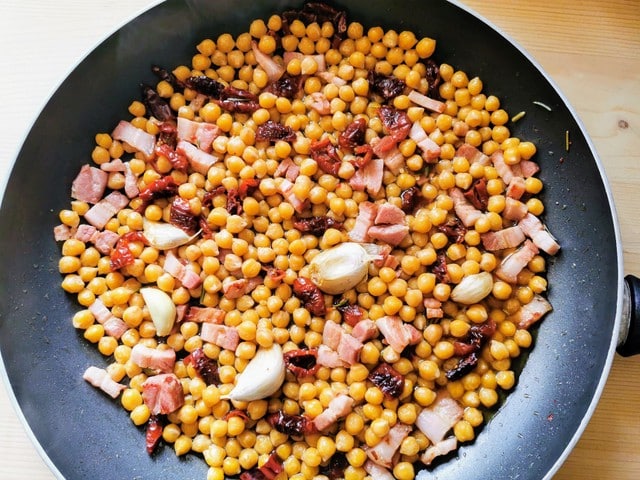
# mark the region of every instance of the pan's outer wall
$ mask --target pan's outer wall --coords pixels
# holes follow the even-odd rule
[[[118,403],[95,391],[80,378],[88,365],[106,366],[105,360],[74,331],[69,320],[79,307],[60,290],[57,263],[59,248],[52,239],[52,229],[57,223],[57,211],[68,206],[70,184],[82,164],[88,162],[95,132],[110,131],[119,119],[127,117],[126,107],[138,94],[139,81],[153,82],[149,67],[153,62],[171,68],[190,59],[199,40],[229,31],[234,34],[247,30],[249,19],[264,18],[300,2],[195,1],[169,2],[152,9],[116,33],[79,65],[48,103],[21,150],[6,191],[0,215],[0,293],[0,349],[14,393],[37,439],[65,478],[204,479],[207,465],[194,455],[178,459],[169,447],[150,459],[143,449],[143,431],[134,429]],[[559,96],[535,67],[491,28],[449,3],[415,1],[396,3],[370,0],[341,3],[365,26],[380,25],[434,37],[438,42],[436,61],[444,61],[483,79],[486,91],[499,96],[508,112],[528,111],[526,117],[514,126],[514,134],[536,142],[545,185],[546,223],[564,247],[560,255],[549,262],[550,299],[555,308],[536,331],[536,345],[511,396],[473,444],[460,448],[459,454],[422,477],[439,479],[542,478],[552,469],[581,426],[607,370],[615,323],[619,275],[613,214],[598,165],[585,137]],[[571,151],[565,150],[565,131],[571,132]],[[542,101],[553,109],[550,113],[531,102]]]

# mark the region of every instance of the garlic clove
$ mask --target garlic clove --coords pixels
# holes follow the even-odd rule
[[[283,384],[285,377],[285,367],[283,355],[280,345],[274,343],[270,348],[260,348],[254,357],[237,377],[236,385],[228,394],[221,397],[223,399],[228,399],[238,401],[251,401],[263,399],[275,393]]]
[[[149,310],[150,315],[158,336],[166,336],[170,334],[174,324],[176,316],[176,308],[171,298],[168,294],[157,288],[149,287],[140,288],[140,292]]]
[[[309,265],[310,278],[316,286],[326,293],[335,295],[340,294],[354,287],[366,278],[370,262],[378,256],[370,254],[360,243],[346,242],[321,252],[314,257]]]
[[[162,222],[151,221],[145,218],[143,221],[143,233],[150,245],[160,250],[166,250],[180,246],[189,242],[195,238],[199,232],[190,236],[183,230],[171,224]]]
[[[466,305],[470,305],[479,302],[491,293],[493,286],[493,276],[488,272],[482,272],[477,274],[473,274],[463,278],[461,282],[452,290],[450,298],[455,301]]]

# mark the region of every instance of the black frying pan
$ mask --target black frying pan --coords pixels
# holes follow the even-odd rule
[[[95,392],[80,376],[89,364],[103,365],[100,354],[74,331],[69,320],[78,307],[73,299],[62,292],[57,267],[59,248],[51,237],[57,211],[68,206],[69,186],[93,145],[93,133],[111,129],[126,113],[127,102],[138,95],[138,83],[153,80],[150,63],[172,66],[186,62],[198,40],[227,31],[235,34],[246,29],[249,20],[301,4],[296,1],[170,1],[147,12],[110,37],[76,68],[48,103],[25,142],[14,167],[0,211],[0,349],[11,386],[33,433],[62,476],[69,479],[109,479],[206,478],[206,463],[192,455],[177,459],[169,447],[151,459],[143,449],[143,432],[134,428],[117,402]],[[510,113],[527,109],[526,121],[516,123],[513,133],[536,143],[545,187],[546,223],[562,244],[562,253],[549,261],[549,298],[555,309],[535,331],[535,346],[520,374],[517,387],[473,443],[460,448],[450,461],[422,474],[421,478],[454,479],[499,478],[540,478],[552,476],[583,430],[603,387],[615,349],[623,311],[623,288],[619,234],[611,197],[603,178],[602,168],[585,133],[562,97],[535,64],[493,29],[452,3],[413,1],[393,5],[387,0],[340,2],[362,24],[407,29],[438,39],[437,58],[484,79],[485,90],[497,95]],[[552,112],[531,107],[534,100],[550,105]],[[569,153],[565,148],[565,133],[568,129],[572,143]]]

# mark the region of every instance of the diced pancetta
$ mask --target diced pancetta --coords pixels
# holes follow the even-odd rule
[[[318,114],[323,115],[329,115],[331,112],[331,106],[329,101],[325,95],[321,92],[314,92],[306,97],[305,103],[308,108],[315,110]]]
[[[368,459],[363,466],[364,470],[368,473],[371,478],[375,480],[395,480],[395,478],[390,471],[383,467]]]
[[[443,113],[446,107],[446,104],[440,101],[433,99],[422,94],[415,90],[411,90],[408,95],[409,100],[420,106],[437,113]]]
[[[449,195],[453,201],[455,213],[462,222],[465,227],[470,227],[474,226],[477,220],[483,216],[482,212],[474,207],[465,197],[463,192],[458,187],[449,190]]]
[[[298,176],[299,176],[300,168],[291,158],[292,157],[287,157],[281,161],[278,167],[274,173],[274,177],[283,177],[283,176],[293,183]]]
[[[404,225],[406,215],[401,209],[394,205],[390,203],[384,203],[379,205],[377,211],[376,216],[373,223],[377,225],[382,224],[397,224]]]
[[[490,158],[478,149],[472,145],[466,143],[457,148],[456,156],[460,156],[466,158],[471,165],[477,163],[484,166],[487,166],[491,164]]]
[[[71,192],[71,197],[81,201],[93,204],[97,204],[103,197],[108,181],[108,174],[100,169],[86,164],[81,167],[80,171],[72,183]]]
[[[536,174],[540,169],[539,165],[535,162],[530,160],[521,160],[517,165],[512,166],[512,170],[516,176],[521,176],[525,178],[528,178]]]
[[[54,227],[53,232],[54,230],[54,237],[55,241],[65,241],[73,237],[74,233],[71,227],[64,224],[61,224]]]
[[[96,298],[92,304],[88,308],[93,315],[97,322],[103,325],[106,334],[118,339],[119,339],[128,328],[125,322],[121,319],[114,316],[111,312],[99,298]]]
[[[542,318],[547,313],[552,310],[552,305],[542,296],[536,293],[531,301],[523,306],[509,319],[514,322],[519,329],[527,329]]]
[[[222,283],[223,295],[229,299],[235,299],[251,292],[259,285],[263,283],[263,278],[261,277],[235,279],[232,277],[226,277]]]
[[[407,235],[409,231],[409,227],[406,225],[374,225],[368,229],[367,233],[369,237],[389,244],[395,246],[399,245]]]
[[[149,377],[142,385],[142,397],[145,404],[153,415],[164,414],[169,414],[175,411],[184,404],[184,396],[182,384],[176,375],[172,373],[166,373]]]
[[[328,83],[332,83],[338,87],[346,85],[347,81],[335,74],[329,71],[322,71],[316,75],[321,78]]]
[[[323,330],[323,344],[334,350],[337,350],[341,340],[344,331],[340,325],[335,322],[327,320],[325,323]]]
[[[89,366],[83,374],[83,379],[90,383],[93,386],[100,389],[113,398],[117,398],[122,391],[126,389],[126,386],[114,381],[106,370],[93,366]]]
[[[118,234],[109,230],[105,230],[96,232],[92,239],[92,241],[98,251],[104,255],[109,255],[116,244],[119,238],[120,238]]]
[[[251,42],[251,47],[255,57],[256,61],[265,72],[269,83],[274,82],[281,78],[285,71],[285,68],[271,57],[263,52],[258,48],[258,44],[254,41]]]
[[[82,224],[78,226],[73,238],[85,243],[93,242],[96,235],[97,235],[98,231],[96,228],[91,225],[86,224]],[[119,239],[119,236],[115,232],[111,232],[114,233]]]
[[[560,250],[560,245],[546,228],[539,218],[529,212],[526,216],[519,221],[518,225],[523,231],[533,242],[537,247],[550,255],[556,254]]]
[[[112,173],[113,172],[124,172],[125,168],[125,164],[122,160],[118,158],[106,163],[100,164],[100,169],[106,172]]]
[[[203,340],[228,350],[235,351],[240,341],[238,330],[234,327],[207,322],[202,324],[200,335]]]
[[[389,148],[385,142],[381,142],[380,139],[375,139],[371,141],[371,145],[376,156],[382,159],[386,167],[394,174],[398,174],[403,166],[405,165],[405,157],[395,145]]]
[[[155,145],[155,136],[150,134],[144,130],[136,127],[127,121],[121,120],[113,131],[111,135],[114,139],[125,142],[136,149],[145,154],[145,156],[149,157],[154,153]]]
[[[209,153],[212,151],[212,142],[220,135],[221,130],[217,125],[209,123],[190,120],[179,116],[177,119],[177,137],[179,141],[185,141],[191,143],[204,152]]]
[[[538,248],[529,240],[525,240],[523,246],[503,259],[500,265],[495,272],[498,277],[508,283],[516,283],[518,274],[525,268],[530,260],[539,253]]]
[[[164,373],[168,373],[172,372],[175,364],[176,354],[172,348],[160,349],[151,348],[139,343],[134,346],[131,351],[130,358],[132,362],[142,368],[149,368]]]
[[[220,324],[224,321],[225,315],[225,311],[221,309],[213,307],[202,307],[190,306],[185,316],[186,320],[189,321],[199,323],[211,323]]]
[[[134,198],[138,196],[140,191],[137,183],[138,177],[134,174],[129,162],[124,163],[125,168],[124,172],[125,176],[125,183],[124,187],[125,193],[130,199]]]
[[[219,161],[219,157],[206,152],[200,149],[194,145],[184,140],[180,140],[176,147],[176,152],[185,156],[188,160],[193,170],[206,176],[209,170],[215,163]]]
[[[283,179],[278,188],[281,193],[286,200],[293,206],[297,213],[302,213],[308,204],[308,200],[302,200],[298,198],[295,194],[293,190],[294,185],[289,179]]]
[[[338,355],[340,359],[349,365],[353,365],[359,361],[360,353],[363,347],[363,343],[350,334],[343,332],[337,350]]]
[[[441,318],[445,315],[442,309],[442,302],[437,300],[434,298],[428,297],[430,298],[424,298],[423,303],[425,307],[425,315],[428,319],[431,318]]]
[[[526,216],[528,212],[528,208],[526,204],[514,198],[506,197],[505,202],[505,207],[502,213],[503,218],[510,220],[520,220]],[[512,186],[514,183],[512,180]]]
[[[344,417],[349,414],[352,410],[354,402],[354,399],[348,395],[344,394],[339,394],[330,401],[328,407],[324,411],[314,418],[313,422],[318,431],[322,431],[325,430],[335,423],[338,419]]]
[[[460,420],[462,419],[464,411],[461,405],[444,390],[440,390],[437,395],[435,400],[429,407],[422,410],[416,420],[415,425],[426,435],[433,445],[443,440],[448,431]]]
[[[441,147],[427,135],[426,131],[423,128],[419,121],[413,122],[413,124],[408,136],[413,140],[420,149],[421,155],[426,162],[432,163],[439,158],[441,151]]]
[[[373,447],[366,449],[367,457],[377,464],[390,469],[393,465],[393,458],[404,439],[408,436],[412,429],[411,426],[400,423],[396,423],[379,443]]]
[[[403,351],[408,345],[418,343],[422,338],[421,332],[411,325],[402,321],[398,316],[384,316],[376,320],[376,326],[383,336],[388,345],[395,351],[399,353]]]
[[[317,356],[316,360],[318,364],[330,368],[346,367],[349,365],[339,358],[338,352],[323,344],[321,344],[318,348]]]
[[[358,216],[356,218],[354,226],[348,235],[352,241],[362,243],[370,240],[368,233],[369,228],[374,224],[374,220],[377,213],[377,205],[370,202],[362,202],[359,206]]]
[[[195,272],[183,264],[172,251],[168,251],[166,255],[163,267],[164,271],[180,281],[185,288],[190,289],[198,288],[202,282],[201,277]]]
[[[456,436],[451,436],[441,441],[429,446],[420,457],[421,462],[426,465],[430,465],[436,457],[445,455],[457,449],[458,444]]]
[[[521,228],[516,225],[516,226],[505,228],[501,230],[492,232],[488,232],[481,235],[481,238],[484,248],[489,251],[494,251],[517,247],[525,240],[525,235]]]
[[[506,193],[507,198],[510,198],[518,200],[523,196],[526,191],[526,185],[525,180],[522,176],[513,177],[507,188]]]
[[[504,160],[503,151],[498,150],[492,154],[490,158],[497,172],[502,179],[506,185],[509,185],[514,177],[516,176],[511,166],[507,164]]]
[[[363,167],[358,169],[348,182],[354,190],[361,191],[367,190],[369,194],[376,196],[382,187],[384,172],[384,161],[381,159],[372,159]]]
[[[104,198],[90,208],[84,215],[85,220],[98,229],[102,230],[111,218],[128,205],[130,199],[117,191],[113,191]]]
[[[362,319],[352,328],[351,335],[358,340],[363,343],[370,339],[375,338],[378,334],[378,329],[376,326],[375,322],[369,319]]]

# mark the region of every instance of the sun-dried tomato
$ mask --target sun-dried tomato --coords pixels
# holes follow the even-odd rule
[[[330,228],[340,229],[343,224],[330,217],[324,216],[313,216],[315,217],[302,218],[298,219],[293,222],[294,227],[304,233],[309,233],[315,236],[321,236]]]
[[[278,80],[270,84],[266,89],[266,91],[280,97],[284,97],[290,100],[294,100],[302,89],[303,82],[306,77],[302,75],[293,77],[285,74]]]
[[[230,215],[240,215],[243,210],[243,204],[239,194],[238,189],[232,188],[227,191],[227,197],[226,208]]]
[[[166,145],[173,150],[175,150],[178,141],[177,136],[177,128],[175,122],[171,121],[166,121],[159,124],[159,131],[156,143],[156,153],[158,146]],[[186,157],[185,160],[186,163]]]
[[[299,378],[314,375],[321,366],[317,362],[317,349],[298,349],[289,351],[283,354],[283,357],[286,368]]]
[[[284,469],[283,465],[278,456],[277,453],[273,452],[261,467],[256,467],[250,470],[244,472],[239,476],[240,480],[274,480]]]
[[[367,165],[373,158],[373,150],[372,145],[366,144],[359,146],[355,147],[354,152],[357,156],[352,162],[356,167],[361,168]]]
[[[256,141],[270,141],[275,142],[279,140],[283,140],[288,142],[292,142],[296,139],[296,135],[294,131],[291,127],[270,120],[258,126],[256,132]]]
[[[279,411],[269,415],[267,418],[267,422],[274,428],[281,433],[293,436],[300,436],[312,434],[316,432],[315,426],[312,420],[308,417],[304,415],[292,415]]]
[[[443,233],[448,237],[450,241],[457,243],[463,243],[467,229],[462,223],[458,217],[454,217],[446,223],[437,227],[438,230]]]
[[[175,150],[175,147],[173,147],[168,143],[157,143],[155,149],[156,154],[160,156],[164,156],[171,164],[175,169],[181,171],[186,172],[188,165],[188,161],[186,157]]]
[[[198,348],[189,354],[184,360],[184,364],[192,364],[194,368],[207,385],[217,384],[221,382],[218,373],[218,366],[216,361],[205,355],[203,348]]]
[[[170,208],[170,223],[175,226],[183,230],[190,235],[192,235],[197,231],[199,224],[199,219],[191,212],[191,208],[189,201],[177,195],[172,202]]]
[[[150,202],[156,199],[169,197],[177,193],[178,187],[173,177],[169,175],[153,181],[140,191],[139,197],[145,202]]]
[[[116,271],[126,266],[134,263],[135,258],[129,247],[129,243],[136,241],[140,241],[147,245],[147,241],[146,239],[141,231],[132,231],[125,234],[119,238],[110,256],[110,267],[111,271]]]
[[[337,175],[341,165],[341,160],[338,154],[337,150],[328,137],[321,140],[315,140],[311,143],[310,150],[310,155],[317,163],[322,170],[333,175]]]
[[[465,198],[477,209],[482,211],[486,210],[488,204],[489,196],[486,186],[486,180],[483,178],[476,180],[472,185],[470,189],[465,192],[464,193]]]
[[[143,102],[148,110],[149,110],[152,116],[161,121],[175,120],[175,116],[168,102],[163,98],[151,87],[141,83],[141,90]]]
[[[294,280],[293,287],[293,294],[302,301],[304,307],[312,314],[318,316],[322,316],[326,314],[326,309],[324,296],[320,289],[309,279],[303,277],[299,277]]]
[[[398,398],[404,390],[404,377],[392,367],[389,364],[382,362],[369,374],[368,379],[381,390],[384,394],[394,398]]]
[[[364,144],[367,125],[367,121],[363,118],[359,117],[348,125],[343,132],[340,133],[338,140],[340,147],[347,149],[351,149]]]
[[[185,81],[185,85],[189,88],[197,92],[208,96],[214,99],[219,99],[225,87],[223,84],[205,75],[188,77]]]
[[[147,453],[150,455],[153,454],[159,444],[162,437],[163,428],[163,424],[162,417],[158,415],[151,414],[147,422],[145,440]]]
[[[369,83],[373,92],[378,94],[386,100],[389,100],[399,95],[403,92],[406,85],[404,81],[392,76],[388,76],[376,72],[370,69],[368,76]]]
[[[249,178],[247,179],[242,179],[238,187],[238,192],[242,200],[248,196],[252,195],[259,186],[259,180],[255,178]]]
[[[478,356],[482,347],[491,337],[496,329],[496,325],[493,320],[489,320],[481,324],[474,325],[470,328],[465,341],[458,341],[454,342],[454,355],[462,357],[454,368],[446,372],[446,377],[450,380],[457,380],[472,370],[477,365],[479,357]]]
[[[405,213],[409,214],[413,213],[413,212],[418,205],[421,197],[420,192],[421,194],[420,188],[416,186],[412,186],[400,192],[401,208]]]
[[[335,305],[336,309],[342,314],[342,321],[353,327],[364,318],[364,313],[362,309],[357,305],[348,303],[348,301],[341,301]]]
[[[413,125],[407,113],[406,112],[387,105],[382,105],[378,110],[378,115],[381,120],[384,132],[393,139],[394,142],[397,143],[405,139],[408,135]]]

